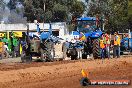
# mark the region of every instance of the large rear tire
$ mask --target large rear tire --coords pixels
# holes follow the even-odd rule
[[[27,56],[25,52],[26,51],[22,51],[21,58],[22,63],[31,62],[32,62],[32,56],[30,55]]]
[[[50,53],[49,51],[49,57],[50,61],[53,61],[51,62],[55,61],[55,54],[54,43],[52,43],[50,47],[50,51],[49,49]]]
[[[77,60],[77,58],[78,54],[76,49],[74,49],[69,52],[73,55],[71,55],[71,60]]]
[[[41,51],[41,59],[44,61],[54,61],[55,54],[54,43],[52,42],[48,42],[50,41],[46,42],[45,41],[44,45],[40,45],[44,48],[41,48],[40,53]]]
[[[77,55],[71,55],[71,60],[77,60]]]
[[[82,54],[82,59],[87,59],[87,55],[86,54]]]
[[[100,46],[99,37],[98,39],[94,39],[93,42],[93,55],[94,59],[100,58]]]
[[[44,62],[46,62],[47,56],[46,52],[41,48],[40,50],[41,56],[41,60]]]

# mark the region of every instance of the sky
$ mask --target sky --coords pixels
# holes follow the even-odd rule
[[[4,0],[5,3],[7,3],[11,0]]]

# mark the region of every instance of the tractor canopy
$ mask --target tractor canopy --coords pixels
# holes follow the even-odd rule
[[[81,17],[76,20],[78,21],[96,21],[96,18],[94,17]]]
[[[100,30],[97,30],[93,32],[92,33],[90,37],[93,38],[98,38],[104,33]]]
[[[82,17],[78,19],[77,20],[77,29],[80,33],[81,32],[85,33],[94,31],[96,27],[96,18],[94,17],[86,17],[82,18]]]
[[[93,38],[97,38],[101,36],[102,34],[102,33],[101,29],[97,28],[96,25],[96,17],[80,17],[82,18],[78,18],[77,21],[77,31],[84,33],[84,35],[88,38],[89,37]]]

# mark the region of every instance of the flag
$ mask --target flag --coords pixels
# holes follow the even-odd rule
[[[81,32],[79,36],[79,40],[85,41],[86,40],[86,36]]]

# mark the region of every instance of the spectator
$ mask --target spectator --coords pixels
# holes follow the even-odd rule
[[[110,58],[110,37],[108,33],[106,33],[105,36],[105,40],[106,52],[107,57]]]
[[[117,32],[115,32],[114,35],[114,45],[113,54],[113,58],[115,58],[117,56],[118,59],[120,56],[120,38]]]
[[[102,36],[100,39],[100,49],[101,53],[100,51],[101,57],[102,59],[105,58],[104,53],[105,49],[105,46],[104,41]]]

